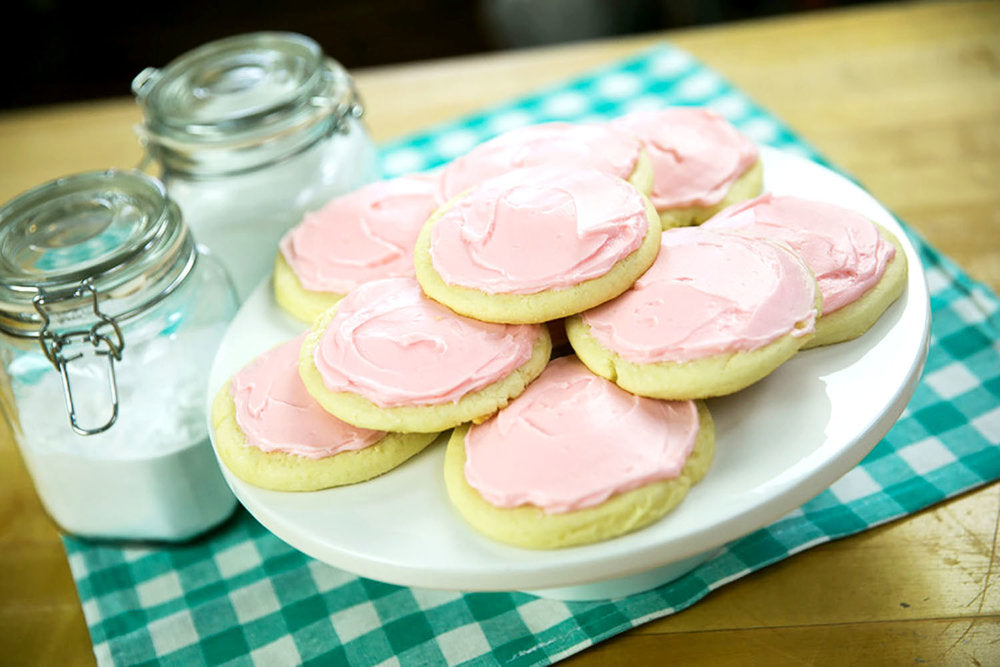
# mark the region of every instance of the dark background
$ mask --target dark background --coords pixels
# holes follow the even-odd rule
[[[852,2],[840,0],[283,0],[268,2],[244,0],[142,2],[117,0],[86,2],[70,0],[15,0],[5,3],[0,39],[0,109],[130,94],[130,80],[146,66],[162,67],[181,53],[210,40],[255,30],[288,30],[309,35],[347,69],[658,30],[809,10]]]

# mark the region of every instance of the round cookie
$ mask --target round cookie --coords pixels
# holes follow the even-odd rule
[[[634,112],[611,122],[613,128],[632,132],[643,142],[652,166],[653,182],[650,198],[659,215],[664,229],[699,224],[727,206],[760,195],[763,185],[763,169],[757,147],[719,114],[707,109],[691,107],[673,107],[662,110]]]
[[[531,167],[548,166],[566,169],[594,169],[630,181],[641,193],[648,194],[653,182],[652,167],[640,141],[630,133],[618,131],[604,124],[576,124],[560,121],[556,121],[513,129],[483,143],[446,165],[441,172],[441,200],[447,202],[482,182],[517,169]]]
[[[705,223],[705,227],[731,230],[759,237],[781,240],[798,253],[813,272],[823,296],[823,311],[817,320],[815,336],[802,347],[806,348],[842,342],[858,337],[870,328],[893,301],[901,295],[906,284],[907,264],[905,253],[896,238],[889,232],[859,213],[833,204],[794,197],[767,194],[752,200],[729,207]]]
[[[653,262],[659,249],[660,223],[649,201],[627,182],[599,171],[534,168],[514,171],[484,182],[436,211],[418,237],[414,258],[417,278],[427,295],[463,315],[490,322],[531,323],[551,321],[592,307],[623,293]]]
[[[567,320],[567,334],[577,355],[594,372],[613,381],[626,390],[645,396],[668,399],[704,398],[732,393],[760,380],[792,356],[811,338],[823,298],[810,271],[798,256],[782,244],[725,231],[693,227],[665,230],[658,260],[626,293],[614,300]]]
[[[714,454],[714,425],[705,404],[691,401],[662,401],[632,395],[588,371],[576,358],[567,357],[554,360],[536,382],[502,411],[484,424],[460,427],[453,431],[445,456],[444,475],[449,498],[463,518],[478,531],[492,539],[524,548],[553,549],[602,541],[640,529],[662,517],[679,504],[691,486],[705,475]]]
[[[281,239],[274,266],[273,289],[278,304],[295,317],[309,323],[360,283],[379,278],[412,276],[414,272],[412,257],[415,243],[420,230],[430,215],[438,206],[439,176],[417,174],[369,184],[332,200],[317,211],[310,213]]]
[[[361,427],[402,432],[437,432],[468,421],[485,419],[517,395],[544,369],[551,352],[551,340],[544,325],[508,325],[483,322],[464,317],[426,297],[414,279],[399,278],[368,282],[351,291],[342,301],[318,318],[302,345],[299,360],[300,374],[308,391],[325,409],[345,421]]]
[[[356,428],[341,421],[323,410],[305,390],[298,373],[299,337],[267,351],[238,372],[218,392],[212,406],[212,422],[216,450],[221,460],[237,477],[258,487],[282,491],[311,491],[365,481],[391,470],[422,450],[434,440],[437,434],[389,433]]]

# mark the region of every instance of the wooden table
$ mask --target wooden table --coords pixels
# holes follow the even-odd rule
[[[993,2],[895,4],[486,56],[381,68],[354,73],[369,110],[367,119],[376,140],[388,139],[633,54],[665,38],[693,53],[790,124],[831,159],[855,175],[879,199],[980,280],[1000,291],[1000,4]],[[1000,565],[997,561],[997,536],[1000,525],[1000,484],[994,484],[905,519],[804,553],[724,587],[687,611],[647,624],[571,658],[570,664],[646,664],[655,659],[682,664],[841,664],[910,662],[1000,664]],[[5,433],[0,444],[0,661],[9,664],[91,664],[95,659],[58,534],[42,510],[14,445]],[[141,155],[130,128],[140,117],[131,98],[0,113],[0,201],[56,176],[95,168],[134,166]]]

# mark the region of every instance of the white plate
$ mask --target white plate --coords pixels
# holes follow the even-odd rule
[[[777,519],[825,489],[864,457],[891,427],[912,395],[925,359],[929,325],[928,295],[919,258],[895,219],[868,194],[844,178],[804,158],[764,148],[766,190],[838,203],[863,213],[898,235],[910,262],[907,289],[868,333],[855,341],[802,352],[764,380],[732,396],[708,401],[717,429],[716,456],[710,471],[673,513],[646,529],[603,543],[553,551],[532,551],[497,544],[473,531],[450,506],[444,487],[442,469],[445,437],[395,471],[363,484],[309,493],[272,492],[246,484],[223,469],[236,496],[262,524],[286,542],[317,559],[365,577],[403,585],[458,590],[531,590],[572,587],[553,595],[564,597],[604,597],[649,587],[679,575],[723,545]],[[232,373],[264,350],[301,332],[304,327],[283,313],[274,301],[267,281],[245,303],[226,334],[210,374],[210,397]],[[627,588],[582,588],[575,593],[572,586],[630,580]]]

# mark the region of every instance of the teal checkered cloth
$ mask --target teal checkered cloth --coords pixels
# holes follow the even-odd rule
[[[864,461],[819,496],[773,524],[727,545],[715,558],[661,588],[621,599],[595,602],[563,602],[520,593],[462,593],[401,587],[361,578],[317,561],[284,544],[242,510],[224,525],[201,539],[171,549],[97,545],[66,537],[65,546],[99,662],[103,664],[404,664],[547,664],[635,626],[688,607],[718,587],[805,549],[893,520],[1000,477],[1000,320],[997,297],[911,233],[927,274],[932,305],[932,339],[924,377],[897,424]],[[385,176],[431,168],[460,155],[483,140],[517,126],[558,119],[577,121],[599,120],[638,109],[680,104],[707,106],[720,112],[754,140],[825,163],[815,150],[711,70],[676,48],[665,46],[531,96],[383,145],[380,155]]]

